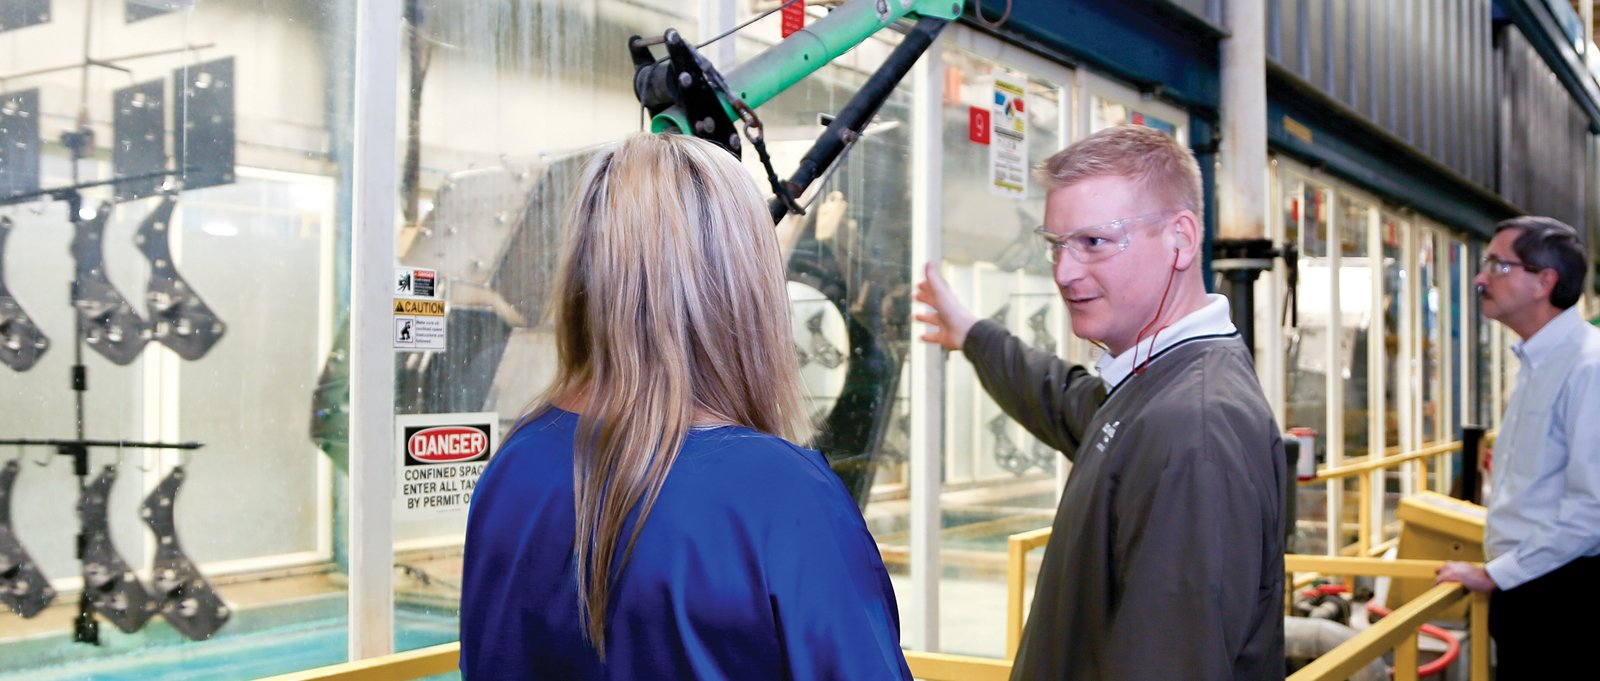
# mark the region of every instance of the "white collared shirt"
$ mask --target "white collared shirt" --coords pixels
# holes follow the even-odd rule
[[[1131,375],[1135,368],[1135,356],[1142,363],[1184,340],[1204,336],[1226,336],[1238,332],[1232,323],[1228,298],[1219,294],[1207,294],[1208,303],[1203,307],[1181,318],[1159,332],[1138,342],[1134,348],[1114,357],[1108,354],[1102,356],[1096,363],[1097,371],[1109,390],[1113,390]]]
[[[1559,314],[1527,340],[1512,347],[1522,363],[1494,449],[1485,542],[1486,569],[1501,590],[1514,588],[1583,556],[1600,554],[1600,330],[1584,321],[1575,306]],[[1554,394],[1553,401],[1533,396]],[[1536,427],[1548,419],[1548,428]]]

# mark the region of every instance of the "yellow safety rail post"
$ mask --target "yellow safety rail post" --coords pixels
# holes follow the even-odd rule
[[[1008,536],[1007,609],[1006,659],[1011,660],[1015,658],[1019,646],[1024,623],[1023,616],[1026,581],[1026,556],[1030,551],[1047,543],[1051,534],[1051,528],[1047,527]]]

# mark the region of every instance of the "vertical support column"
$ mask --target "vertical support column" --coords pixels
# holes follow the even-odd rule
[[[1488,606],[1490,598],[1489,593],[1475,592],[1470,596],[1469,617],[1469,642],[1470,672],[1468,678],[1474,681],[1485,681],[1490,678],[1489,671],[1490,636],[1488,625]]]
[[[939,651],[940,499],[943,466],[944,356],[941,348],[916,340],[921,325],[913,322],[910,356],[910,553],[911,593],[901,596],[911,602],[911,615],[909,643],[912,649],[933,652]],[[937,40],[922,56],[912,69],[913,95],[912,191],[913,201],[911,256],[913,281],[921,281],[923,264],[942,262],[942,103],[944,86],[940,48]]]
[[[1332,368],[1343,366],[1338,339],[1342,331],[1340,271],[1342,266],[1342,250],[1339,246],[1338,236],[1345,227],[1342,214],[1334,207],[1335,195],[1332,189],[1319,186],[1318,191],[1323,205],[1328,206],[1330,236],[1326,254],[1328,265],[1328,315],[1326,331],[1329,342],[1325,344],[1324,366],[1331,368],[1324,372],[1326,403],[1325,407],[1326,429],[1325,438],[1326,466],[1336,466],[1344,463],[1343,385],[1341,372]],[[1342,548],[1344,493],[1347,477],[1329,480],[1326,491],[1327,517],[1327,546],[1329,555],[1339,555]]]
[[[360,0],[357,8],[352,266],[350,386],[350,492],[349,659],[355,660],[393,653],[393,559],[392,522],[394,374],[389,286],[395,260],[395,209],[398,174],[396,106],[398,91],[401,8],[400,0]]]
[[[1272,251],[1265,220],[1267,177],[1265,39],[1265,11],[1263,0],[1237,0],[1227,3],[1226,16],[1230,36],[1221,42],[1222,64],[1221,172],[1218,176],[1218,233],[1213,245],[1215,257],[1211,267],[1226,280],[1224,291],[1232,303],[1234,321],[1254,354],[1254,285],[1259,273],[1271,268]]]
[[[1386,402],[1383,379],[1386,360],[1384,339],[1389,330],[1383,313],[1382,238],[1383,225],[1380,210],[1371,205],[1362,210],[1367,237],[1365,247],[1370,282],[1368,304],[1371,315],[1366,343],[1367,429],[1367,460],[1374,461],[1384,457],[1386,450]],[[1367,556],[1370,548],[1381,542],[1383,527],[1383,499],[1387,485],[1386,481],[1393,469],[1379,468],[1364,474],[1368,486],[1361,498],[1366,516],[1363,524],[1366,531],[1359,539],[1360,556]]]
[[[1485,431],[1484,427],[1465,424],[1462,428],[1462,444],[1459,475],[1456,479],[1456,484],[1452,490],[1452,496],[1475,503],[1480,503],[1481,480],[1480,476],[1481,464],[1481,449]]]

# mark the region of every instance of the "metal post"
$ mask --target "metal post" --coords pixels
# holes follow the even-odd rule
[[[910,349],[911,421],[909,452],[910,524],[909,567],[912,586],[909,596],[911,620],[906,628],[910,649],[939,652],[939,615],[941,500],[943,464],[944,355],[940,348],[921,342],[913,342]],[[939,49],[929,49],[912,70],[914,106],[912,112],[913,150],[912,277],[920,281],[922,263],[939,263],[942,258],[942,130],[943,71]]]
[[[394,374],[389,286],[395,260],[395,219],[398,167],[396,114],[402,19],[401,0],[360,0],[357,7],[356,42],[353,234],[352,244],[349,477],[350,481],[349,659],[358,660],[394,652],[393,541],[392,517]]]
[[[1485,430],[1483,426],[1466,425],[1462,426],[1462,444],[1459,473],[1452,488],[1452,496],[1475,503],[1481,503],[1481,484],[1480,473],[1481,451]]]
[[[1267,181],[1265,12],[1263,0],[1237,0],[1227,3],[1226,18],[1230,36],[1221,42],[1222,115],[1220,156],[1222,173],[1218,176],[1218,236],[1213,245],[1215,257],[1211,267],[1226,278],[1225,292],[1233,306],[1235,324],[1254,353],[1254,282],[1260,272],[1271,268],[1271,245],[1266,227],[1266,187]]]

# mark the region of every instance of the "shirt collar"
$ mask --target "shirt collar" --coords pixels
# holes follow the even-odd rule
[[[1140,341],[1134,348],[1114,357],[1108,354],[1104,355],[1097,361],[1096,366],[1100,376],[1110,390],[1124,381],[1134,370],[1134,357],[1152,357],[1182,341],[1199,336],[1230,335],[1237,332],[1231,321],[1229,302],[1225,296],[1218,294],[1208,294],[1206,305],[1178,320],[1156,334]]]
[[[1574,330],[1586,324],[1578,312],[1578,306],[1574,305],[1550,320],[1531,337],[1524,341],[1513,344],[1512,349],[1522,363],[1531,368],[1548,358],[1569,338],[1573,335]]]

